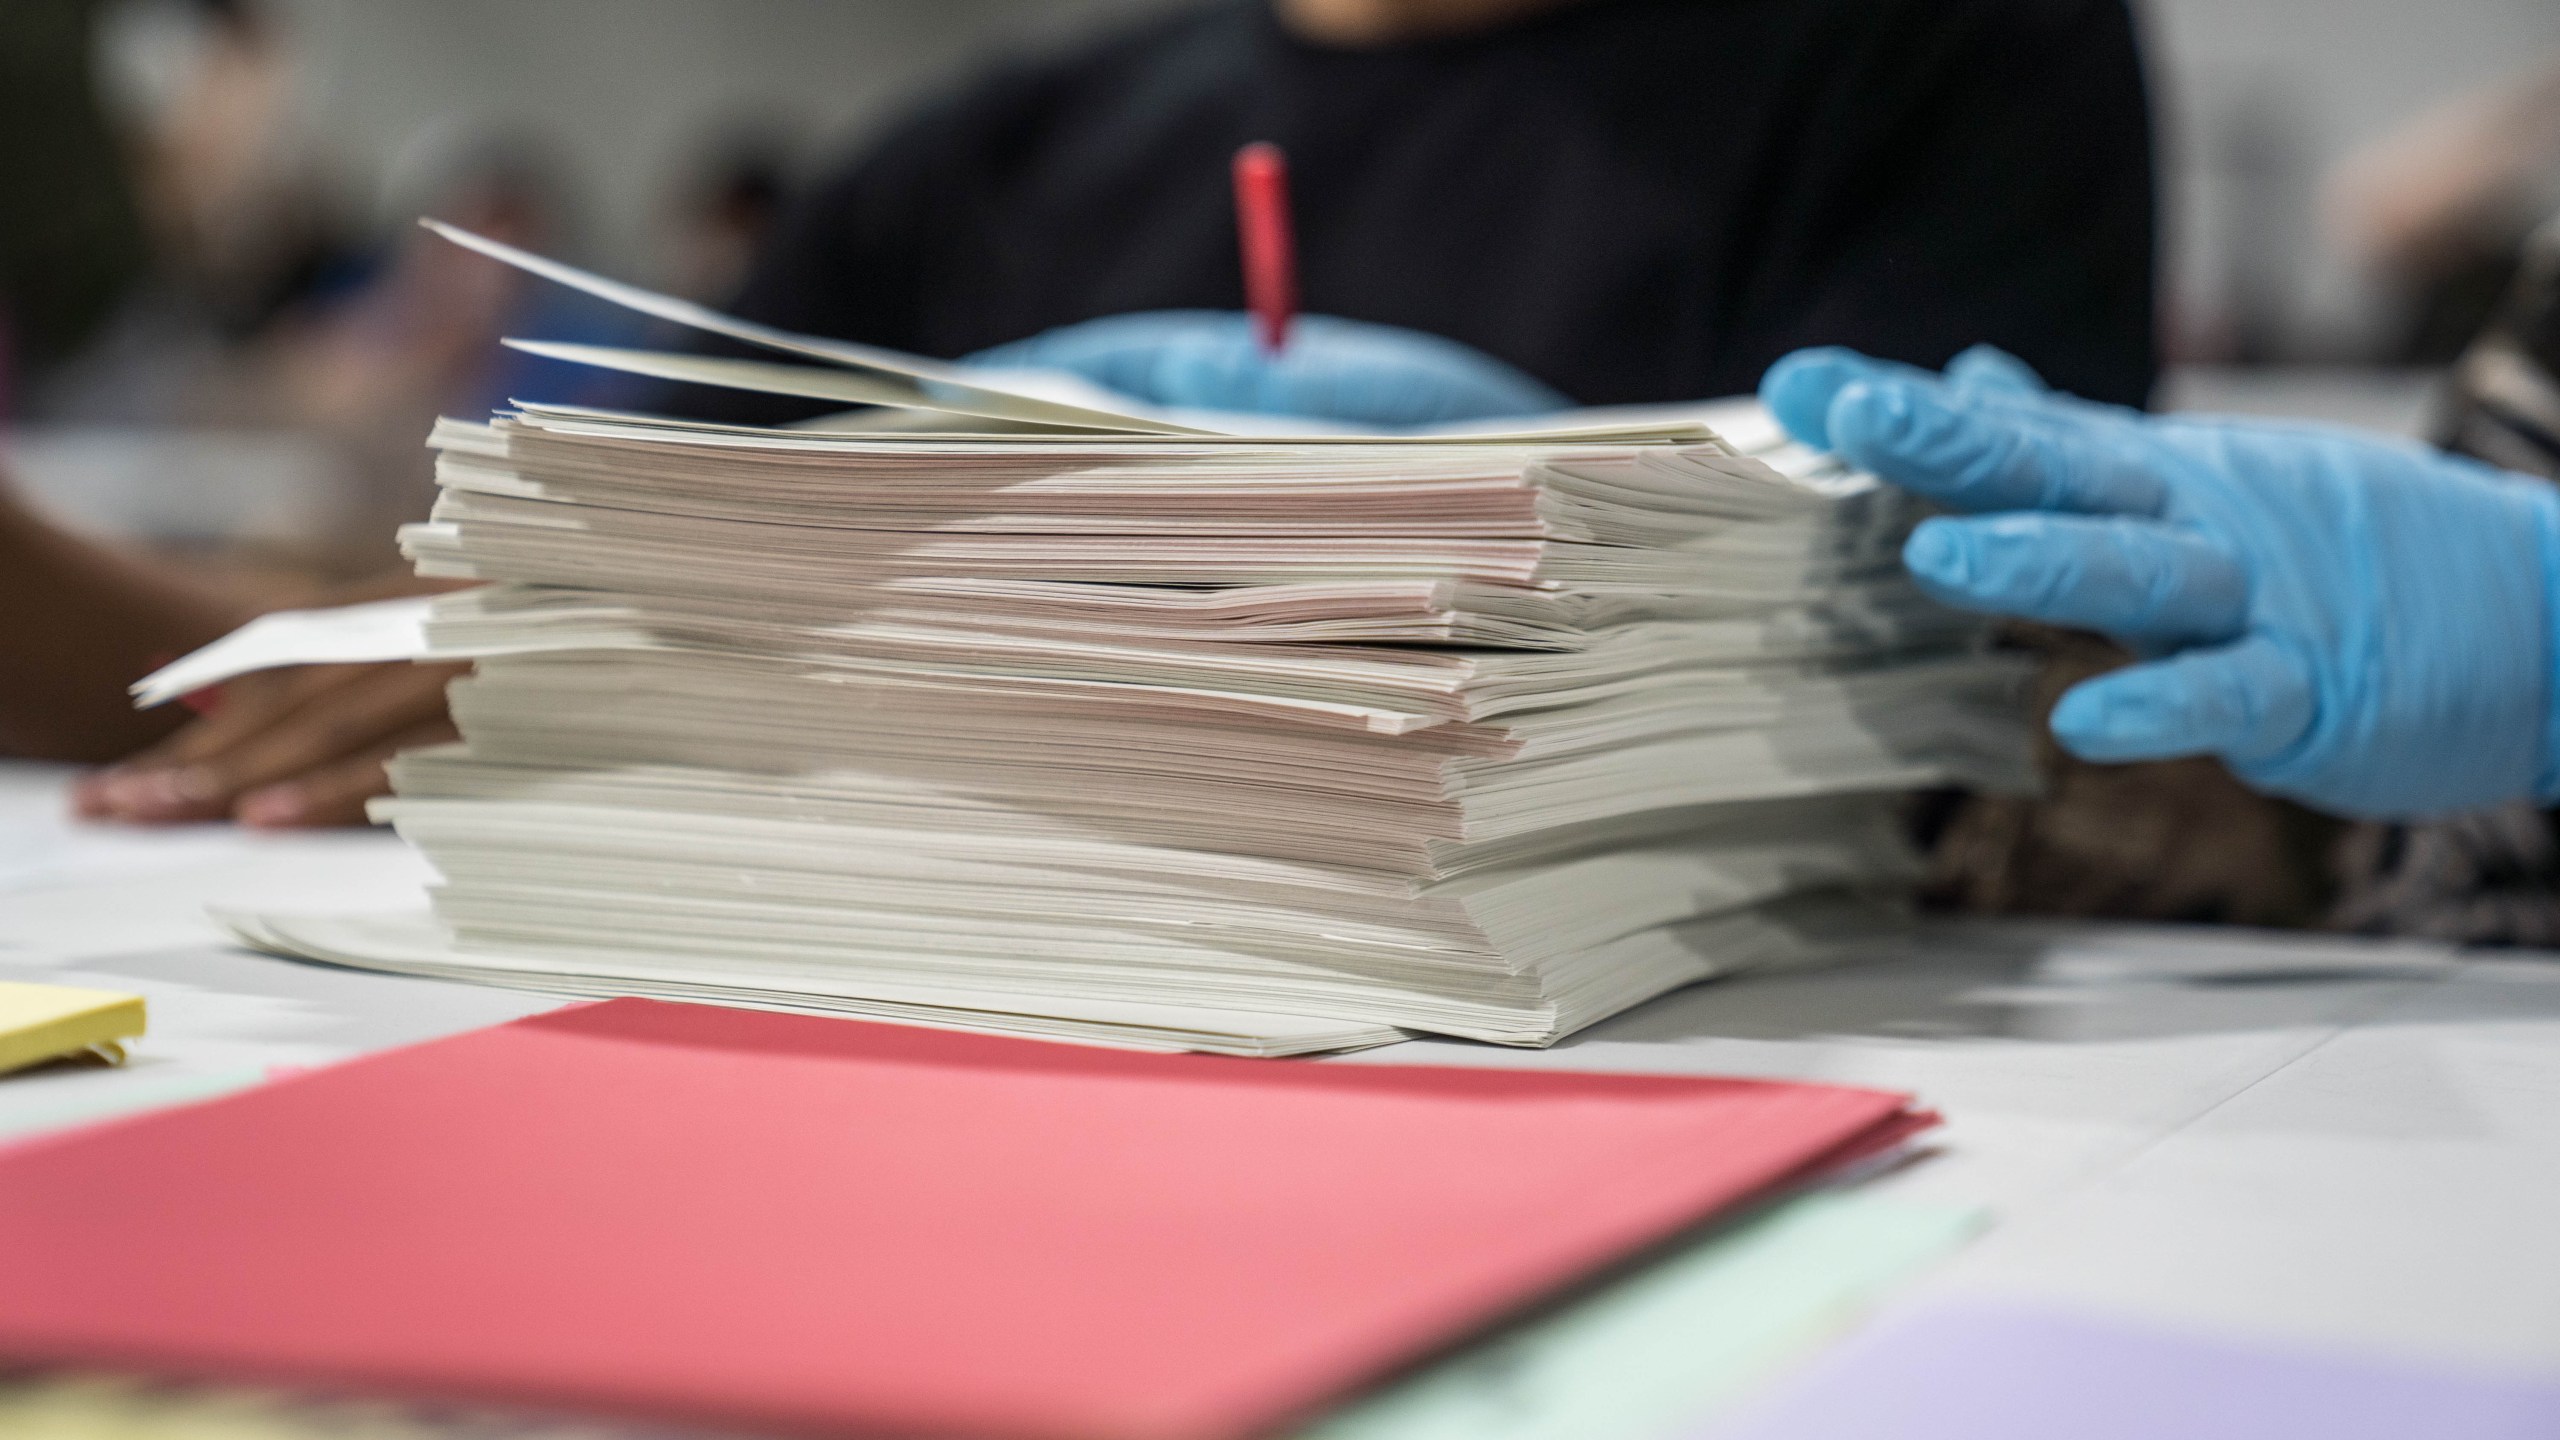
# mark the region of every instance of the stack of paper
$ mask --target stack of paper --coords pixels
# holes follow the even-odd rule
[[[1912,786],[2024,782],[2012,667],[1977,650],[1973,623],[1922,601],[1896,564],[1911,507],[1895,492],[1763,439],[1787,473],[1692,421],[1578,416],[1541,430],[1400,436],[1214,435],[1191,421],[990,392],[929,367],[884,377],[878,355],[712,319],[734,333],[819,354],[838,368],[551,347],[549,352],[651,374],[898,404],[906,420],[769,431],[537,405],[436,431],[442,500],[403,540],[423,574],[499,582],[436,600],[425,633],[431,654],[480,659],[452,696],[465,744],[402,757],[385,815],[442,871],[435,932],[329,932],[270,917],[244,926],[259,942],[331,958],[564,986],[842,1008],[1028,1031],[1270,1052],[1369,1043],[1412,1029],[1537,1045],[1698,977],[1805,953],[1841,921],[1840,898],[1889,891],[1910,873],[1887,806]],[[472,244],[626,300],[616,286],[474,240]]]

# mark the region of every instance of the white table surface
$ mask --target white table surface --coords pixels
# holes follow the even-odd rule
[[[1906,945],[1824,970],[1712,984],[1667,997],[1544,1052],[1422,1041],[1353,1057],[1356,1063],[1434,1063],[1769,1075],[1911,1089],[1949,1118],[1935,1154],[1871,1183],[1885,1193],[1982,1205],[1996,1218],[1986,1235],[1912,1287],[1904,1301],[1991,1293],[2166,1320],[2195,1329],[2560,1376],[2560,956],[2459,957],[2440,947],[2157,927],[1977,924],[1934,928]],[[0,1135],[70,1101],[142,1096],[186,1078],[319,1063],[533,1013],[555,1002],[517,992],[341,971],[258,957],[227,945],[201,913],[206,904],[354,910],[413,903],[426,869],[387,832],[261,838],[218,827],[143,834],[70,825],[59,818],[60,770],[0,763],[0,976],[136,990],[149,998],[152,1031],[124,1070],[52,1071],[0,1080]]]

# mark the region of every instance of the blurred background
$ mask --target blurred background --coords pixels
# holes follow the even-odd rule
[[[576,399],[579,381],[493,349],[503,332],[613,339],[625,324],[417,241],[410,220],[426,212],[649,284],[716,303],[791,189],[911,99],[994,54],[1055,44],[1163,0],[5,0],[0,22],[0,273],[44,273],[38,293],[10,295],[0,371],[5,461],[39,504],[81,527],[308,573],[355,575],[388,562],[390,525],[423,509],[429,487],[421,440],[434,413],[478,414],[512,393]],[[2524,232],[2560,207],[2560,5],[2539,0],[2138,0],[2159,124],[2164,210],[2163,405],[2312,414],[2407,430],[2421,425],[2432,377],[2476,332],[2508,279]],[[85,87],[94,104],[57,104],[65,87]]]

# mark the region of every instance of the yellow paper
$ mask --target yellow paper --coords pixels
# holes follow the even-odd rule
[[[100,990],[16,982],[0,982],[0,1074],[93,1049],[112,1062],[123,1060],[122,1041],[142,1035],[145,1028],[145,1004],[140,996]]]

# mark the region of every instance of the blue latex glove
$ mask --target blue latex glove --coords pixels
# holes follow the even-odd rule
[[[1572,402],[1527,374],[1458,342],[1419,332],[1319,315],[1297,317],[1281,354],[1266,354],[1246,313],[1209,311],[1158,311],[1114,316],[1059,328],[967,357],[965,363],[984,367],[1062,369],[1123,394],[1158,406],[1314,417],[1367,425],[1401,427],[1539,413],[1565,408]]]
[[[2555,772],[2555,584],[2560,584],[2560,494],[2547,484],[2405,444],[2332,428],[2206,418],[2153,418],[2048,392],[2012,357],[1969,351],[1942,377],[1832,349],[1789,355],[1764,377],[1762,396],[1791,432],[1971,518],[1932,517],[1913,531],[1904,560],[1923,587],[1954,605],[2111,633],[2151,660],[2074,686],[2053,709],[2051,728],[2068,749],[2096,762],[2216,755],[2254,786],[2346,815],[2400,818],[2560,793]]]

